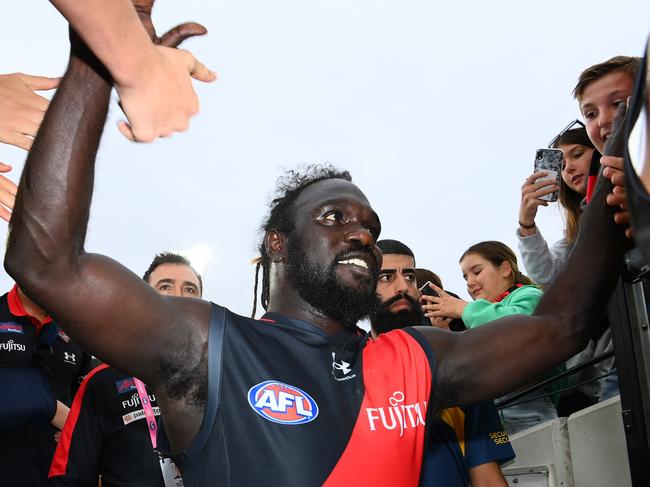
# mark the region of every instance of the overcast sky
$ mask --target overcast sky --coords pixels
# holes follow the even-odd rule
[[[467,298],[457,259],[469,245],[485,239],[501,240],[516,249],[516,229],[521,183],[532,171],[534,153],[580,112],[570,94],[581,69],[619,54],[640,55],[650,28],[650,1],[544,1],[440,2],[405,0],[314,0],[238,1],[160,0],[153,15],[159,32],[188,19],[202,22],[210,32],[205,38],[188,41],[185,47],[221,76],[213,85],[197,85],[202,110],[186,133],[148,145],[130,144],[114,128],[122,114],[114,101],[101,147],[86,250],[107,254],[141,275],[157,251],[207,245],[214,255],[205,272],[205,297],[246,315],[251,311],[254,267],[249,264],[260,237],[258,232],[278,175],[299,163],[328,162],[349,170],[382,219],[382,237],[403,240],[416,252],[417,264],[439,273],[446,287]],[[46,0],[28,0],[5,5],[0,34],[4,46],[0,72],[62,75],[68,56],[66,23]],[[563,225],[557,205],[542,208],[537,223],[550,243],[560,238]],[[26,154],[19,150],[0,145],[0,160],[15,166],[13,177],[17,181]],[[3,271],[0,280],[4,290],[12,283]]]

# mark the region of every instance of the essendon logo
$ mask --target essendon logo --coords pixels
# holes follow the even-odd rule
[[[278,381],[269,380],[253,386],[248,393],[248,402],[255,412],[264,418],[275,423],[291,425],[302,424],[313,421],[318,416],[319,410],[317,404],[310,395],[298,388]]]
[[[122,394],[137,390],[133,376],[125,379],[117,380],[115,384],[118,394]]]
[[[24,329],[22,325],[17,323],[11,322],[2,322],[4,323],[0,323],[0,333],[7,333],[24,334]]]

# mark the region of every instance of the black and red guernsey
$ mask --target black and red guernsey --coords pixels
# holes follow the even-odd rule
[[[164,487],[158,456],[153,449],[133,377],[103,364],[92,370],[83,381],[75,397],[50,467],[48,485],[52,487],[96,487],[101,474],[103,487]],[[156,417],[160,414],[154,395],[148,394]]]
[[[434,393],[435,361],[429,345],[416,330],[408,329],[387,333],[374,340],[359,332],[348,330],[329,335],[311,323],[268,312],[260,321],[239,316],[213,304],[209,338],[208,398],[201,430],[182,453],[170,454],[163,426],[159,431],[159,448],[168,454],[181,469],[186,487],[279,485],[284,486],[415,486],[419,484],[425,442],[428,405]]]

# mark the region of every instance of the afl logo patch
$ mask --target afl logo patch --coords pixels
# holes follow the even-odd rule
[[[319,408],[315,401],[310,395],[298,388],[278,381],[269,380],[253,386],[248,392],[248,402],[255,412],[264,418],[275,423],[290,425],[303,424],[313,421],[318,416]]]

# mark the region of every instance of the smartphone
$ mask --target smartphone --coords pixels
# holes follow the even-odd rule
[[[563,160],[563,152],[559,149],[547,148],[537,149],[534,165],[534,172],[545,171],[549,174],[536,180],[536,182],[545,181],[549,181],[549,184],[555,184],[559,185]],[[559,190],[557,190],[541,197],[539,199],[550,202],[554,202],[558,200],[559,194]]]
[[[432,282],[431,281],[427,281],[424,285],[419,288],[420,293],[424,295],[434,296],[436,297],[440,297],[438,293],[428,285]]]

